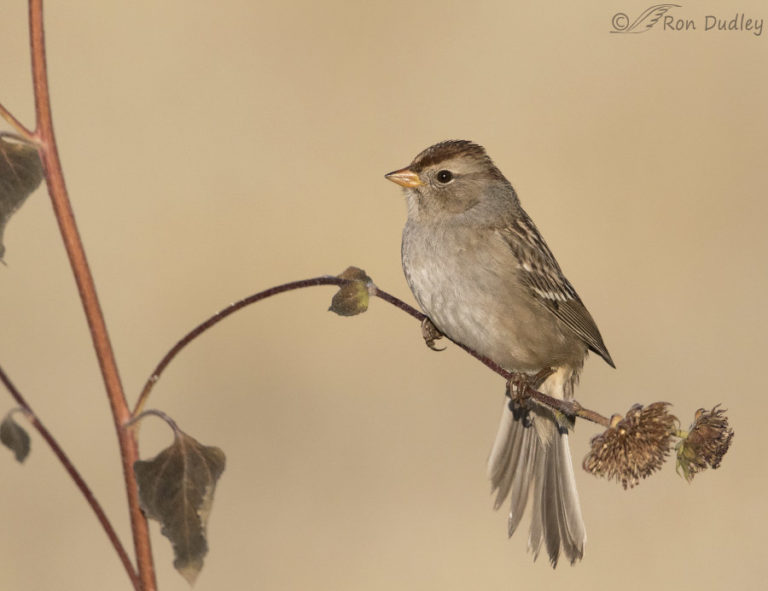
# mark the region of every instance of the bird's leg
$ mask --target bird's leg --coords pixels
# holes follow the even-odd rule
[[[544,396],[537,391],[541,384],[555,371],[551,368],[547,367],[532,375],[521,372],[514,372],[507,382],[506,389],[506,394],[509,399],[509,407],[514,416],[517,420],[522,420],[525,426],[532,424],[530,413],[533,404],[539,403],[538,396]],[[557,421],[559,426],[560,421]]]
[[[529,375],[515,371],[506,383],[506,395],[511,401],[522,402],[528,397],[528,385]]]
[[[555,398],[537,391],[542,383],[555,371],[551,368],[547,367],[532,375],[517,372],[513,374],[507,383],[507,395],[510,399],[509,406],[515,418],[524,420],[527,427],[530,423],[530,408],[535,404],[546,407],[553,413],[555,422],[560,433],[565,433],[574,427],[576,415],[581,407],[578,403]]]
[[[514,372],[507,383],[507,395],[510,399],[522,402],[532,397],[532,393],[538,390],[541,385],[554,371],[552,368],[547,367],[532,375],[521,372]]]
[[[547,378],[555,372],[554,368],[549,367],[545,367],[538,372],[532,376],[529,376],[529,381],[528,385],[531,389],[536,390],[540,387]]]
[[[530,427],[532,423],[530,412],[531,407],[528,391],[529,386],[528,383],[530,376],[523,373],[514,372],[508,380],[506,386],[506,395],[509,400],[508,405],[516,421],[521,421],[525,427]]]
[[[443,334],[438,330],[429,318],[424,318],[421,325],[422,336],[427,346],[434,351],[441,351],[445,350],[445,347],[438,347],[435,345],[435,341],[443,338]]]

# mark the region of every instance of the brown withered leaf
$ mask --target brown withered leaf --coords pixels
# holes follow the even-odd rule
[[[193,584],[203,566],[203,559],[208,550],[206,535],[206,527],[212,504],[215,486],[225,467],[225,456],[221,449],[203,445],[181,431],[175,431],[174,442],[154,458],[146,461],[140,460],[133,465],[139,488],[140,503],[147,516],[160,522],[163,535],[169,538],[173,546],[175,555],[174,566],[189,583]]]
[[[21,141],[16,141],[6,136],[0,136],[0,260],[2,260],[5,250],[3,243],[3,236],[5,227],[12,214],[19,209],[26,199],[39,185],[43,177],[43,172],[37,149],[31,144]]]
[[[11,411],[5,417],[0,425],[0,442],[13,452],[16,460],[22,464],[30,452],[30,438],[26,430],[13,420]]]
[[[369,288],[372,284],[371,278],[361,269],[351,266],[338,276],[340,279],[348,279],[350,282],[340,287],[339,291],[333,296],[331,305],[329,310],[341,316],[353,316],[365,312],[368,308],[370,295]]]

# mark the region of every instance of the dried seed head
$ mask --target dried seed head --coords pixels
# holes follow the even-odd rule
[[[595,475],[617,480],[624,488],[636,486],[641,478],[646,478],[661,467],[669,452],[677,420],[667,409],[670,404],[663,402],[657,402],[644,407],[638,404],[634,405],[623,418],[616,416],[612,417],[611,426],[601,434],[594,437],[591,442],[591,450],[585,458],[583,464],[585,470]]]
[[[709,411],[702,409],[697,410],[694,420],[686,436],[682,437],[676,448],[677,454],[677,469],[689,483],[697,473],[707,468],[715,469],[719,467],[723,457],[729,448],[734,434],[729,424],[724,410],[717,405]]]

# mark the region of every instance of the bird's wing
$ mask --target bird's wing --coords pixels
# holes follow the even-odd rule
[[[534,297],[539,301],[578,336],[592,350],[598,354],[611,366],[615,367],[594,321],[573,287],[564,276],[553,255],[530,218],[521,209],[521,214],[498,231],[517,258],[521,280],[531,291]]]

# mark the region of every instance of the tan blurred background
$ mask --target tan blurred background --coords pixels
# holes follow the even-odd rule
[[[382,178],[436,140],[467,137],[483,144],[512,183],[596,319],[619,369],[614,371],[593,356],[586,365],[577,398],[605,413],[624,411],[633,403],[669,400],[686,425],[697,407],[725,403],[737,434],[721,469],[700,475],[690,487],[668,466],[632,492],[577,471],[589,538],[584,562],[555,570],[527,555],[525,532],[507,540],[505,511],[494,512],[484,469],[502,403],[503,381],[454,346],[439,355],[426,350],[415,321],[378,300],[364,316],[346,320],[326,312],[333,289],[316,288],[272,299],[228,319],[185,351],[160,382],[149,405],[165,410],[201,442],[222,447],[229,458],[209,524],[211,550],[195,589],[585,589],[760,588],[764,582],[766,509],[765,356],[768,330],[765,216],[768,113],[768,32],[703,32],[704,14],[768,18],[764,1],[688,2],[676,14],[700,21],[698,31],[610,35],[613,14],[639,15],[651,3],[632,0],[550,4],[506,0],[480,3],[220,2],[143,0],[129,3],[49,2],[46,15],[55,124],[71,196],[131,400],[163,353],[195,323],[240,297],[286,281],[362,266],[382,288],[413,302],[400,270],[399,241],[406,210],[399,189]],[[76,462],[130,547],[127,517],[111,419],[77,295],[46,193],[41,188],[12,220],[5,237],[7,267],[0,267],[1,363]],[[129,582],[90,510],[38,436],[33,434],[33,453],[22,468],[0,449],[0,590],[129,589]],[[33,123],[24,1],[5,1],[0,22],[1,101],[24,121]],[[152,525],[161,590],[189,588],[173,569],[169,544]],[[154,455],[171,437],[161,422],[150,418],[142,432],[144,457]],[[579,423],[572,445],[579,465],[595,428]],[[13,405],[4,393],[0,413]]]

